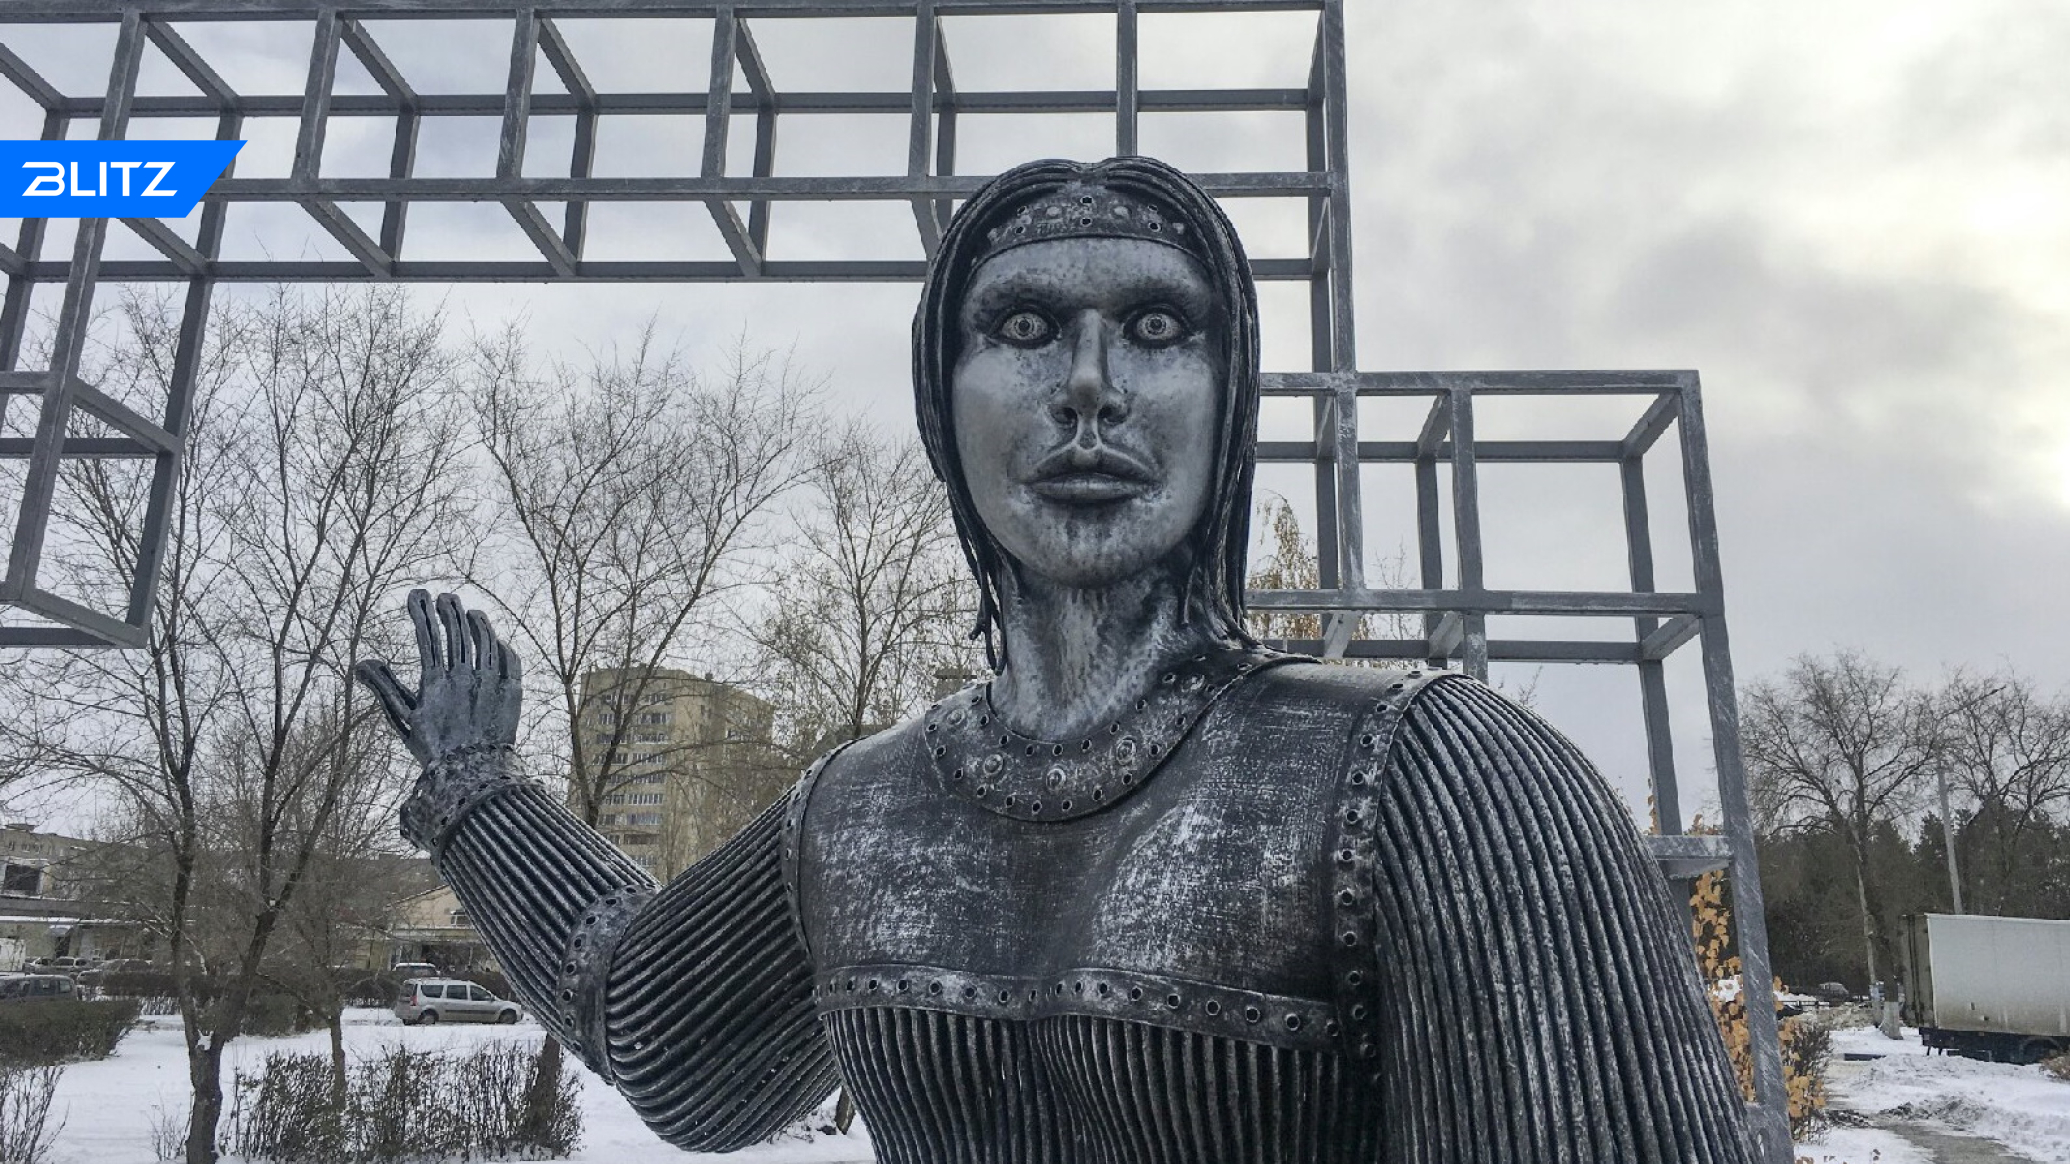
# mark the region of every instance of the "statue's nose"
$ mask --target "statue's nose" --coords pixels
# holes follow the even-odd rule
[[[1088,309],[1069,322],[1066,342],[1070,344],[1071,362],[1051,410],[1059,423],[1074,429],[1079,441],[1093,439],[1100,425],[1112,426],[1123,422],[1128,414],[1127,399],[1113,383],[1109,365],[1110,330],[1098,311]]]

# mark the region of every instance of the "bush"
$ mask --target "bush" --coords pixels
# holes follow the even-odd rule
[[[162,970],[138,970],[105,973],[94,986],[102,997],[127,998],[177,998],[173,974]],[[213,997],[213,988],[206,978],[198,977],[193,981],[197,995],[204,1002]]]
[[[57,1066],[0,1067],[0,1160],[10,1164],[43,1164],[64,1122],[61,1117],[53,1126],[49,1118],[54,1094],[61,1072]]]
[[[2066,1082],[2070,1082],[2070,1052],[2052,1057],[2043,1061],[2042,1065],[2048,1073],[2057,1079]]]
[[[46,1065],[79,1060],[106,1059],[139,1015],[140,1005],[134,1000],[87,1001],[54,999],[0,1004],[0,1066],[15,1067]]]
[[[542,1119],[528,1121],[526,1103],[536,1058],[530,1047],[512,1042],[488,1042],[466,1052],[425,1052],[397,1044],[349,1069],[343,1108],[333,1105],[331,1064],[325,1055],[269,1054],[258,1075],[236,1074],[228,1140],[232,1151],[255,1160],[336,1162],[340,1164],[384,1164],[428,1158],[561,1157],[571,1154],[581,1134],[576,1079],[565,1073]]]
[[[314,1014],[295,997],[284,994],[253,995],[248,1002],[241,1030],[243,1034],[260,1037],[286,1036],[315,1029],[316,1021]]]
[[[1831,1045],[1830,1031],[1807,1015],[1782,1020],[1779,1033],[1789,1126],[1793,1136],[1802,1139],[1826,1125],[1827,1086],[1826,1071]],[[1732,950],[1732,923],[1726,876],[1721,872],[1711,872],[1694,879],[1690,899],[1692,934],[1702,980],[1710,984],[1729,979],[1737,984],[1741,975],[1740,959]],[[1725,994],[1715,989],[1706,993],[1744,1097],[1753,1101],[1753,1055],[1743,994],[1736,990]],[[1704,829],[1699,817],[1693,832],[1716,831]],[[1784,988],[1779,978],[1772,983],[1779,994]]]

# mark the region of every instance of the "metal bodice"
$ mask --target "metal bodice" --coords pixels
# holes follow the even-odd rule
[[[1255,671],[1212,704],[1164,762],[1116,804],[1065,819],[1016,819],[939,777],[925,720],[854,746],[802,787],[793,828],[796,909],[817,973],[813,991],[835,1054],[887,1161],[1370,1160],[1378,1126],[1371,961],[1370,845],[1348,843],[1384,752],[1377,721],[1405,705],[1417,683],[1400,676],[1297,663]]]

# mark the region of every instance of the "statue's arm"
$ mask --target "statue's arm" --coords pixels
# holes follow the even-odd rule
[[[785,801],[771,808],[720,850],[663,887],[514,768],[511,747],[518,717],[518,662],[479,612],[463,612],[456,599],[417,591],[408,600],[422,662],[420,684],[411,692],[377,659],[357,668],[424,772],[403,811],[403,835],[428,852],[496,956],[514,990],[551,1034],[622,1091],[663,1138],[686,1148],[725,1150],[760,1142],[807,1112],[831,1090],[836,1079],[811,998],[811,966],[789,916],[779,845]]]
[[[1503,1164],[1590,1159],[1687,1164],[1743,1164],[1754,1159],[1740,1096],[1698,979],[1686,929],[1626,810],[1571,744],[1537,718],[1482,685],[1448,679],[1421,692],[1395,735],[1379,797],[1378,902],[1382,1082],[1392,1159],[1409,1164]]]

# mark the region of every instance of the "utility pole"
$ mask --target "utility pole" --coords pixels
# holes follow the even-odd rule
[[[1944,846],[1952,897],[1954,914],[1965,913],[1959,877],[1955,847],[1955,831],[1952,819],[1946,766],[1937,764],[1935,768],[1940,817],[1944,836]]]

